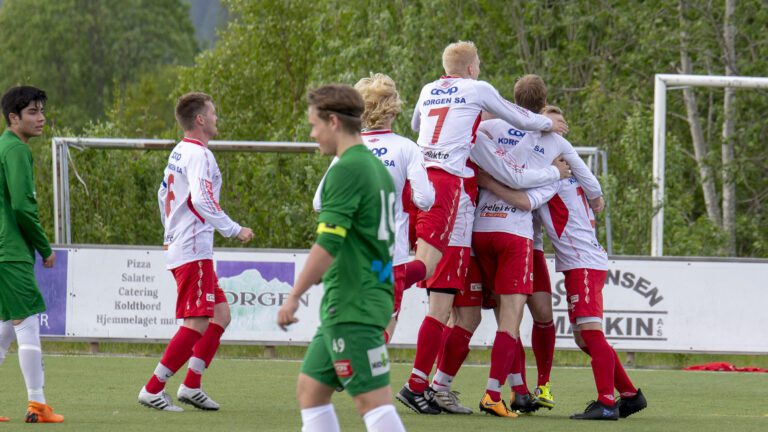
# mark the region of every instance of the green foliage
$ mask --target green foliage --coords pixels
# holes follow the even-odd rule
[[[105,109],[118,91],[131,83],[136,75],[168,64],[190,64],[196,51],[193,29],[187,15],[188,7],[179,0],[22,0],[8,0],[0,10],[0,35],[4,48],[0,61],[0,89],[20,84],[36,85],[47,91],[51,101],[49,115],[53,123],[79,130],[90,121],[104,118]]]
[[[420,87],[443,74],[440,55],[446,43],[460,39],[476,41],[482,61],[481,79],[491,82],[509,99],[516,78],[525,73],[538,73],[549,85],[549,100],[563,108],[572,128],[568,138],[575,145],[599,147],[607,151],[610,175],[603,181],[611,213],[615,254],[649,254],[652,180],[652,118],[653,78],[655,73],[676,73],[680,60],[677,3],[658,0],[605,2],[575,1],[557,2],[418,0],[371,0],[311,2],[294,0],[230,0],[223,2],[231,18],[213,49],[199,53],[192,66],[151,69],[133,75],[129,83],[103,97],[111,101],[104,120],[88,125],[84,135],[179,138],[172,116],[174,99],[186,91],[204,91],[214,95],[219,115],[220,140],[308,141],[304,96],[308,88],[330,82],[352,83],[374,71],[392,75],[406,104],[393,129],[414,139],[409,123]],[[313,237],[311,196],[329,160],[313,154],[217,154],[225,178],[221,204],[233,218],[255,228],[257,247],[307,247]],[[90,195],[73,179],[75,241],[156,244],[160,240],[154,198],[165,156],[143,153],[90,151],[74,154],[75,163],[89,188]],[[665,252],[678,255],[724,255],[724,235],[707,218],[681,93],[672,91],[668,99]],[[765,149],[767,129],[762,114],[768,107],[765,91],[738,92],[737,100],[737,127],[738,255],[768,257],[766,201],[768,194]],[[724,70],[720,54],[722,3],[695,3],[687,16],[694,73],[720,74]],[[739,2],[737,18],[738,69],[742,75],[762,75],[768,66],[768,13],[757,0]],[[697,95],[711,150],[708,160],[719,174],[722,90],[698,90]],[[80,101],[52,97],[51,109],[84,109]],[[98,179],[108,171],[111,181]]]

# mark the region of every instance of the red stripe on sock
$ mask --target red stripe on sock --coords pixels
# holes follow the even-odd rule
[[[405,264],[404,265],[405,278],[404,276],[405,285],[404,285],[406,289],[410,287],[414,284],[425,279],[426,277],[426,267],[425,263],[419,260],[415,259]]]
[[[451,330],[446,339],[443,348],[443,356],[438,361],[438,369],[451,376],[456,376],[461,366],[465,360],[470,350],[469,345],[473,333],[455,325]]]
[[[505,381],[513,363],[518,355],[519,348],[518,347],[519,343],[518,339],[513,338],[508,332],[498,331],[495,337],[491,353],[491,362],[489,378],[496,379],[501,385]],[[492,392],[487,389],[488,393],[495,402],[500,401],[500,396],[494,391]]]
[[[225,330],[225,329],[216,323],[210,322],[206,331],[201,338],[195,345],[193,349],[193,356],[199,358],[205,362],[206,368],[210,365],[220,344],[220,340]],[[202,375],[190,369],[189,369],[184,381],[184,385],[190,388],[200,388]]]
[[[517,344],[518,349],[517,354],[513,363],[511,367],[511,373],[519,373],[523,383],[512,387],[513,391],[518,394],[528,394],[529,392],[527,384],[526,373],[526,355],[525,350],[521,342]]]
[[[613,352],[615,362],[614,363],[615,367],[614,374],[614,384],[616,388],[623,397],[631,397],[637,394],[637,390],[625,370],[615,350],[612,350]]]
[[[201,339],[202,335],[196,331],[190,328],[182,326],[170,341],[160,362],[164,366],[174,373],[186,363],[193,353],[193,348],[197,342]],[[147,391],[151,393],[157,393],[163,389],[165,384],[158,379],[154,374],[146,385]]]

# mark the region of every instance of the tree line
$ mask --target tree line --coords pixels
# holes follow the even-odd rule
[[[197,48],[186,4],[179,0],[59,0],[7,0],[0,10],[0,31],[6,48],[0,62],[2,88],[25,82],[46,89],[50,97],[48,138],[33,143],[42,217],[50,234],[52,227],[50,136],[179,138],[173,115],[174,98],[190,90],[212,93],[218,105],[220,140],[309,141],[304,95],[308,88],[330,82],[352,83],[374,71],[389,74],[396,82],[406,105],[394,126],[396,132],[415,139],[408,123],[421,86],[442,74],[440,56],[444,45],[456,40],[473,40],[481,51],[482,79],[492,83],[509,99],[516,78],[529,72],[541,75],[549,86],[549,101],[563,108],[572,130],[567,138],[576,146],[596,146],[608,152],[609,175],[602,179],[613,224],[614,254],[647,255],[650,250],[653,79],[655,73],[678,73],[759,76],[768,70],[768,4],[764,1],[617,0],[554,0],[543,2],[480,0],[368,0],[315,2],[294,0],[224,0],[230,19],[211,50]],[[766,144],[768,99],[765,91],[688,88],[671,91],[668,100],[666,235],[664,248],[667,255],[768,257],[768,217],[764,204],[768,196]],[[167,155],[162,152],[72,150],[73,165],[83,182],[72,177],[73,240],[78,243],[159,244],[162,238],[155,195]],[[277,154],[218,154],[224,177],[222,205],[233,217],[254,227],[257,247],[304,248],[314,239],[311,196],[329,160],[317,155]],[[235,246],[219,237],[218,245]]]

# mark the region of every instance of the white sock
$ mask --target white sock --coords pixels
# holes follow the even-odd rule
[[[507,382],[511,388],[518,385],[522,385],[523,383],[522,375],[519,373],[510,373],[507,378]]]
[[[486,388],[486,390],[490,391],[501,392],[502,385],[499,382],[499,381],[493,378],[488,378]]]
[[[454,377],[449,375],[438,369],[435,374],[432,381],[432,388],[437,392],[443,391],[447,392],[451,390],[452,384]]]
[[[5,357],[10,345],[16,337],[12,321],[0,321],[0,365],[4,364]]]
[[[199,358],[192,356],[188,363],[188,369],[199,375],[203,374],[206,368],[205,361]]]
[[[28,400],[41,403],[46,403],[43,390],[44,384],[44,370],[40,339],[40,327],[38,313],[25,319],[19,324],[14,327],[18,344],[19,362],[26,385],[28,393]]]
[[[367,432],[405,432],[404,426],[396,411],[395,406],[391,404],[387,404],[376,408],[367,412],[363,417],[366,426]]]
[[[332,404],[328,404],[321,406],[303,409],[301,411],[302,423],[303,425],[301,431],[304,432],[340,432],[340,428],[336,414]]]

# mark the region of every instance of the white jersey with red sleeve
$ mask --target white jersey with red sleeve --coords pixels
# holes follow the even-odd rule
[[[560,154],[569,165],[573,175],[582,185],[588,199],[593,199],[603,195],[601,187],[597,179],[578,154],[570,142],[558,134],[554,133],[542,133],[533,131],[526,133],[519,143],[510,150],[512,158],[527,169],[540,169],[551,165]]]
[[[529,190],[528,195],[532,205],[536,208],[555,250],[556,266],[556,271],[561,272],[578,268],[583,268],[599,270],[608,270],[607,254],[597,240],[595,234],[595,220],[584,191],[575,177],[561,180],[553,185]]]
[[[409,224],[409,214],[404,210],[403,191],[407,184],[411,189],[411,200],[420,210],[428,211],[434,202],[435,196],[435,191],[427,176],[426,168],[424,167],[423,158],[418,146],[411,140],[393,133],[389,130],[376,130],[361,133],[364,143],[382,162],[392,177],[396,192],[395,211],[395,225],[396,229],[393,265],[399,265],[409,261],[409,253],[410,249],[408,228]],[[320,193],[325,176],[317,189],[313,202],[313,206],[318,212],[321,208]],[[339,159],[334,158],[328,169]]]
[[[222,177],[213,154],[202,142],[185,137],[172,151],[165,169],[162,184],[158,191],[158,199],[164,230],[164,243],[167,268],[172,269],[189,262],[213,258],[213,235],[214,229],[226,237],[237,237],[242,227],[228,217],[218,204],[222,181]]]
[[[482,112],[487,111],[524,130],[549,130],[552,126],[551,120],[544,116],[532,113],[502,98],[496,89],[487,82],[458,77],[446,76],[424,86],[416,106],[412,120],[412,128],[419,133],[417,143],[421,147],[427,167],[437,167],[455,176],[464,177],[467,173],[464,168],[480,122]]]

